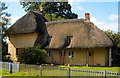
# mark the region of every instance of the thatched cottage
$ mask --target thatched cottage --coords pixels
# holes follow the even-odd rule
[[[113,46],[113,43],[111,39],[101,30],[90,21],[90,17],[89,13],[85,13],[85,18],[83,19],[73,19],[61,20],[49,22],[44,22],[46,21],[44,17],[41,15],[37,13],[31,11],[29,12],[13,24],[7,31],[8,37],[9,35],[8,51],[11,55],[11,59],[15,62],[17,62],[17,53],[18,55],[20,51],[26,47],[30,47],[40,44],[42,49],[43,48],[46,49],[48,53],[48,57],[46,57],[46,59],[47,63],[62,64],[81,65],[94,65],[107,66],[107,65],[111,66],[111,46]]]

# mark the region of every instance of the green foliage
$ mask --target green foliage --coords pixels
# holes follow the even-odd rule
[[[41,9],[45,10],[43,11],[43,15],[47,18],[45,19],[48,19],[48,21],[52,21],[66,19],[73,19],[78,17],[78,15],[74,13],[72,13],[70,4],[67,3],[69,2],[20,2],[20,3],[23,7],[25,11],[30,11],[30,10],[38,12],[40,12],[40,8]]]
[[[118,33],[113,33],[112,31],[108,30],[109,31],[104,31],[114,42],[115,45],[112,47],[112,65],[115,66],[120,66],[120,34]]]
[[[3,36],[1,37],[0,38],[2,38],[1,41],[2,39],[2,43],[0,43],[1,44],[3,45],[1,45],[0,46],[2,46],[2,61],[10,61],[10,59],[6,57],[7,53],[8,55],[7,46],[8,48],[7,43],[6,39],[7,41],[7,35],[6,37],[5,32],[7,29],[7,25],[11,24],[9,23],[10,19],[7,17],[10,17],[10,14],[4,11],[7,10],[8,6],[7,8],[6,4],[0,1],[0,33],[1,35],[0,36]]]
[[[22,51],[24,52],[21,52],[18,56],[19,60],[21,63],[30,64],[41,64],[45,63],[46,51],[41,49],[37,46],[38,47],[32,47],[26,48]]]
[[[106,31],[104,31],[115,43],[117,47],[120,47],[120,34],[118,32],[116,33],[111,32],[113,31],[108,30]]]
[[[47,21],[53,21],[58,20],[62,20],[65,19],[61,17],[56,15],[57,14],[51,14],[47,13],[46,15],[45,13],[45,19],[46,17]]]

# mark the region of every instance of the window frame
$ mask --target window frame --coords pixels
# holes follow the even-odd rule
[[[51,52],[48,52],[48,57],[51,57]]]
[[[69,58],[70,56],[75,57],[74,51],[69,51]]]

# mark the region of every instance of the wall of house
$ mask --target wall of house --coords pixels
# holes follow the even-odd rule
[[[86,50],[84,49],[69,49],[65,51],[65,57],[64,64],[78,65],[85,65],[86,63]],[[69,51],[74,51],[74,58],[73,56],[72,61],[69,57]]]
[[[106,48],[97,48],[95,49],[94,50],[94,64],[100,64],[101,66],[105,66],[107,61],[108,61],[107,58],[108,49]]]
[[[47,52],[51,52],[53,54],[51,56],[46,58],[46,62],[49,63],[59,64],[60,60],[59,62],[59,58],[60,54],[59,55],[60,51],[61,50],[46,50]]]
[[[10,59],[14,61],[12,62],[17,62],[18,61],[16,53],[16,52],[18,48],[18,52],[22,49],[26,47],[30,47],[34,46],[34,43],[38,35],[38,33],[31,33],[27,34],[23,34],[11,35],[9,36],[8,49],[8,53],[12,54],[11,55],[10,57],[12,58]]]
[[[11,35],[10,34],[9,39],[14,46],[15,48],[19,48],[32,47],[33,46],[36,39],[38,35],[38,33],[30,33],[28,34],[23,34]]]
[[[17,62],[16,49],[10,41],[8,41],[8,53],[12,54],[11,55],[10,57],[12,61]]]
[[[93,55],[92,56],[88,56],[88,58],[91,60],[88,60],[89,65],[98,65],[105,66],[107,61],[108,61],[107,58],[108,58],[107,55],[108,51],[107,48],[97,48],[93,49],[88,49],[88,53],[93,52]],[[86,54],[87,50],[85,49],[77,50],[79,49],[75,50],[74,49],[75,58],[74,56],[73,61],[70,61],[69,57],[68,59],[68,54],[69,50],[65,53],[67,53],[67,55],[65,59],[65,63],[69,64],[69,63],[73,65],[85,65],[86,63]]]
[[[87,49],[66,49],[68,50],[64,50],[65,54],[64,59],[64,63],[65,65],[69,64],[74,65],[86,65],[86,55]],[[97,48],[93,49],[88,49],[88,52],[93,52],[92,59],[90,55],[89,57],[90,61],[89,59],[89,65],[98,65],[105,66],[107,64],[108,60],[108,49],[106,48]],[[61,58],[60,57],[60,53],[59,52],[63,51],[61,50],[49,50],[49,52],[54,52],[53,57],[55,58],[53,60],[60,64],[60,59],[63,59]],[[72,61],[69,57],[69,51],[74,51],[74,58],[73,56]],[[50,57],[46,60],[50,62],[48,63],[52,62],[52,57]]]

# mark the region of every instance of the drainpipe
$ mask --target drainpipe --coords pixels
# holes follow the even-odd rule
[[[54,59],[53,53],[54,55],[53,51],[51,55],[52,55],[52,64],[55,62],[53,61]]]
[[[64,64],[64,50],[62,50],[62,64]]]
[[[88,48],[87,47],[86,56],[86,65],[88,68],[89,62],[89,57],[87,56],[89,56],[88,52]]]
[[[111,46],[109,49],[109,66],[112,66],[111,57],[112,59],[111,54],[112,56],[111,50]]]

